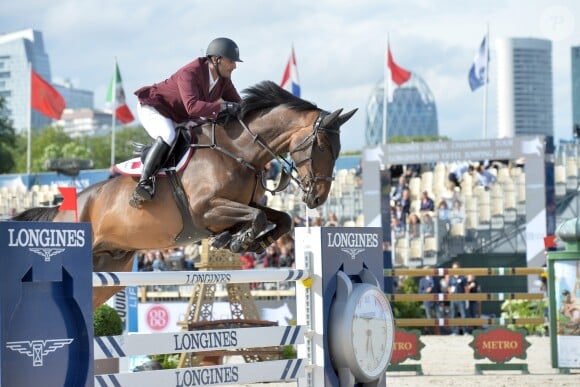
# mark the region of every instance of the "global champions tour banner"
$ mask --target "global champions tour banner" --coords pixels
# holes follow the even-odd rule
[[[0,292],[2,299],[0,310],[0,386],[46,386],[48,380],[50,385],[73,387],[93,385],[93,347],[92,280],[91,231],[88,223],[0,222]]]

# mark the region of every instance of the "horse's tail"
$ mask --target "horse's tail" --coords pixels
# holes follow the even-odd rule
[[[58,207],[34,207],[36,208],[31,208],[24,211],[10,219],[10,220],[15,221],[53,221],[56,216],[58,212]]]

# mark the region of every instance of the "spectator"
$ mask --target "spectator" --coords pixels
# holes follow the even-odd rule
[[[278,267],[279,265],[279,258],[280,254],[277,247],[276,243],[272,243],[267,247],[263,257],[262,264],[264,268],[271,267]]]
[[[435,210],[434,201],[428,196],[428,192],[429,191],[425,190],[422,192],[422,196],[420,206],[420,211],[422,212],[431,211],[431,212]]]
[[[394,186],[393,191],[390,198],[396,202],[399,201],[402,197],[403,191],[408,188],[408,186],[406,182],[405,176],[401,175],[399,178],[398,185]]]
[[[466,290],[467,281],[465,276],[456,274],[450,276],[448,284],[448,290],[450,294],[465,294]],[[454,300],[450,302],[450,318],[456,318],[458,314],[462,318],[467,318],[465,302],[464,300]],[[455,335],[459,334],[459,326],[454,326],[451,332]],[[452,268],[456,269],[460,268],[460,264],[456,262],[452,264]]]
[[[438,279],[432,276],[428,275],[421,278],[419,282],[419,294],[437,294],[441,292],[440,283]],[[423,301],[423,306],[425,311],[425,315],[427,319],[438,318],[436,319],[442,318],[442,310],[438,302],[434,300],[428,301]]]
[[[494,185],[497,181],[497,177],[487,169],[485,167],[483,164],[480,164],[477,169],[476,174],[477,180],[479,185],[484,187],[488,191],[493,183]]]
[[[404,236],[405,229],[404,225],[401,220],[398,217],[395,216],[391,217],[391,229],[394,233],[396,238],[400,238],[400,237]]]
[[[336,215],[334,212],[330,212],[328,216],[328,220],[325,222],[324,226],[327,227],[336,227],[340,226],[340,224]]]
[[[458,200],[453,201],[453,206],[449,214],[449,220],[451,224],[452,225],[462,223],[465,217],[462,206],[461,202]]]
[[[240,260],[242,269],[245,270],[253,269],[255,266],[255,259],[254,254],[250,252],[246,252],[240,256]]]
[[[467,281],[466,292],[471,294],[472,293],[479,293],[481,290],[475,276],[471,274],[468,274],[466,279]],[[467,306],[467,313],[468,317],[473,318],[479,318],[479,302],[470,300]],[[471,331],[473,331],[474,327],[471,327]]]
[[[157,250],[154,253],[154,259],[152,267],[153,271],[166,271],[167,269],[165,263],[165,259],[161,251]]]
[[[473,168],[470,164],[466,162],[461,162],[463,163],[458,164],[456,168],[449,174],[448,178],[451,183],[456,187],[460,187],[462,182],[464,173],[474,169]]]
[[[404,223],[406,223],[407,215],[409,215],[411,206],[410,191],[409,189],[404,189],[401,198],[397,204],[400,205],[401,209],[400,216],[400,220]]]
[[[412,213],[409,217],[409,221],[408,228],[409,238],[411,239],[420,237],[421,233],[421,223],[420,219],[418,215],[414,213]]]
[[[449,219],[449,209],[446,201],[442,200],[439,204],[437,208],[437,217],[440,221],[447,222]]]
[[[428,212],[424,213],[423,213],[421,221],[421,232],[424,237],[429,237],[434,236],[435,232],[435,229],[433,220],[431,216]]]
[[[273,180],[277,180],[278,176],[280,172],[280,165],[277,160],[271,160],[266,164],[265,169],[265,173],[266,179]]]
[[[144,272],[153,271],[153,264],[155,260],[155,256],[154,251],[150,250],[148,252],[147,250],[143,256],[143,262],[139,270]]]

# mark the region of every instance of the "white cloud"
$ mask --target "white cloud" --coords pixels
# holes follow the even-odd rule
[[[365,106],[374,86],[383,77],[386,41],[389,36],[396,62],[418,74],[426,81],[435,97],[438,109],[440,133],[453,138],[480,138],[482,131],[483,91],[471,92],[467,84],[467,70],[489,22],[493,63],[494,38],[511,36],[558,38],[553,41],[554,114],[557,137],[569,137],[571,120],[570,69],[570,45],[579,45],[580,1],[562,0],[555,3],[546,0],[469,2],[460,6],[454,1],[413,0],[409,1],[310,1],[306,0],[278,2],[221,0],[219,4],[198,0],[168,3],[163,1],[57,0],[50,2],[38,0],[5,1],[0,18],[3,33],[31,27],[43,32],[46,50],[50,57],[53,78],[71,78],[77,86],[94,91],[96,107],[103,107],[105,92],[113,70],[114,58],[118,59],[129,104],[132,108],[137,102],[131,93],[141,86],[162,80],[182,65],[202,54],[210,40],[218,36],[229,36],[238,42],[243,61],[232,77],[240,90],[267,78],[279,83],[292,43],[295,47],[304,98],[327,110],[360,108],[358,113],[346,124],[343,133],[343,149],[361,149],[364,145]],[[489,84],[488,125],[490,135],[496,129],[495,85]]]

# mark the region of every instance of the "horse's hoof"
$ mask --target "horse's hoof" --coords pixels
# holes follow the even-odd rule
[[[243,248],[243,246],[241,242],[239,240],[235,239],[236,240],[232,240],[229,247],[231,252],[236,253],[238,253],[242,252]]]
[[[218,249],[227,247],[227,246],[230,242],[232,239],[231,235],[229,231],[225,231],[223,232],[210,238],[210,245],[213,247]]]

